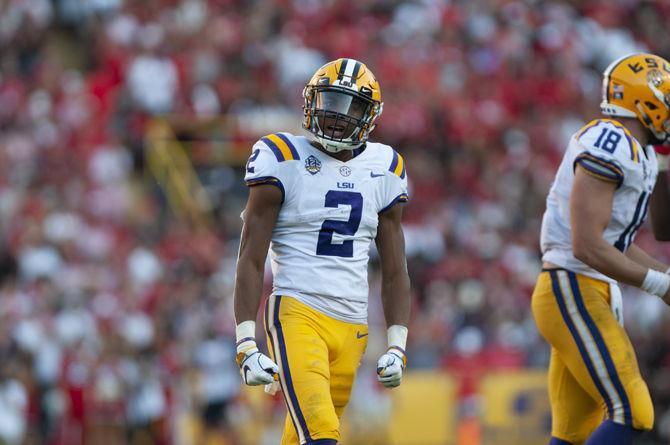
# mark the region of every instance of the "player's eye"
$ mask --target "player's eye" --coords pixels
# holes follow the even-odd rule
[[[349,115],[358,118],[362,118],[364,115],[367,108],[367,103],[364,102],[359,100],[354,100],[354,101],[351,106],[350,109]]]

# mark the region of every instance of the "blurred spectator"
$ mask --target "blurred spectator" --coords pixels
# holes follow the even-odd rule
[[[22,383],[8,375],[8,369],[11,365],[11,361],[10,364],[3,364],[0,373],[0,441],[5,444],[10,445],[18,445],[22,443],[25,437],[27,428],[27,419],[28,397],[26,389]]]
[[[198,399],[200,399],[200,412],[203,430],[201,439],[205,444],[217,440],[222,441],[232,437],[234,433],[230,427],[232,419],[230,414],[231,406],[240,390],[239,370],[235,365],[235,346],[232,339],[217,336],[214,332],[210,332],[208,339],[198,345],[195,351],[195,363],[197,367],[199,376],[197,388]]]
[[[133,445],[156,444],[165,444],[166,440],[164,428],[165,417],[167,413],[167,403],[160,377],[160,372],[154,357],[150,354],[145,353],[126,361],[123,365],[124,380],[128,388],[126,414],[129,430],[129,443]]]

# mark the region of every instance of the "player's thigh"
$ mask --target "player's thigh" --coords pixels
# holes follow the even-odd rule
[[[284,424],[284,427],[281,440],[280,445],[300,445],[300,439],[297,432],[292,419],[290,413],[287,413]]]
[[[552,436],[569,442],[576,445],[584,442],[603,419],[605,412],[602,402],[593,398],[580,384],[575,378],[561,358],[556,349],[552,348],[549,370],[549,393],[552,416]]]
[[[325,341],[319,333],[318,315],[310,308],[290,297],[271,296],[266,307],[266,324],[273,356],[279,366],[281,387],[288,410],[288,414],[296,434],[301,443],[322,438],[339,439],[339,421],[331,399],[330,392],[329,349]],[[292,431],[286,431],[284,435],[292,437]]]
[[[578,309],[592,336],[586,338],[596,344],[600,356],[594,356],[594,367],[604,366],[606,370],[602,385],[606,392],[611,395],[615,413],[613,420],[631,425],[635,428],[645,430],[652,428],[654,419],[653,406],[648,388],[640,373],[635,352],[627,334],[615,318],[608,303],[609,299],[609,285],[605,286],[598,280],[571,275],[572,288]],[[617,410],[617,402],[621,408]]]
[[[367,346],[368,332],[368,327],[365,325],[351,324],[338,321],[332,324],[329,335],[336,337],[331,341],[336,344],[336,354],[331,356],[330,371],[331,375],[330,386],[330,390],[333,403],[338,416],[341,417],[342,413],[350,398],[352,389],[361,360]]]
[[[594,398],[603,401],[609,417],[617,423],[631,425],[639,429],[650,429],[653,423],[653,410],[648,390],[640,375],[634,351],[626,334],[613,315],[609,303],[609,284],[563,270],[556,270],[545,274],[544,283],[539,280],[533,298],[533,312],[541,333],[556,350],[581,386]],[[551,293],[546,291],[547,286],[551,288]]]

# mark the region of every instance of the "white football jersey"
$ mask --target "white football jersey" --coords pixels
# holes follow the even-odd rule
[[[597,119],[588,124],[572,136],[547,198],[541,233],[541,247],[543,254],[543,260],[572,271],[610,282],[615,281],[573,257],[570,218],[570,198],[574,177],[574,172],[578,163],[588,173],[603,180],[614,182],[618,185],[613,198],[612,217],[604,233],[604,239],[622,252],[625,252],[634,240],[636,234],[646,218],[650,196],[653,190],[658,171],[656,156],[653,149],[643,147],[619,122],[608,119]]]
[[[353,159],[343,163],[316,148],[304,137],[281,132],[263,137],[254,145],[246,169],[245,181],[249,185],[268,183],[279,187],[283,194],[283,201],[272,237],[270,248],[274,294],[290,296],[334,318],[353,323],[367,324],[368,282],[367,275],[370,245],[377,233],[378,215],[397,203],[408,201],[407,180],[403,158],[390,147],[379,143],[368,142],[364,150],[355,150]]]

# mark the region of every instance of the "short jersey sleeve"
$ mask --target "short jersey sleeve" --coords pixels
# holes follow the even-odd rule
[[[283,196],[285,200],[287,190],[290,186],[293,177],[290,171],[290,161],[299,160],[299,156],[292,141],[287,135],[281,133],[277,133],[263,137],[253,145],[251,154],[246,164],[245,183],[249,186],[253,186],[261,184],[270,184],[278,187],[282,192]]]
[[[400,202],[404,203],[409,201],[408,186],[408,180],[406,170],[406,166],[403,157],[394,150],[392,150],[392,154],[387,173],[385,176],[384,201],[385,204],[379,213],[384,212]]]
[[[575,138],[581,151],[575,158],[574,167],[580,166],[590,175],[602,180],[615,183],[619,186],[624,182],[627,168],[634,163],[639,162],[639,155],[636,143],[628,131],[618,122],[606,119],[599,119],[591,122],[576,133]]]

